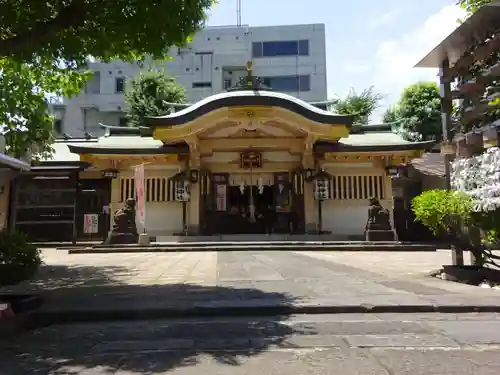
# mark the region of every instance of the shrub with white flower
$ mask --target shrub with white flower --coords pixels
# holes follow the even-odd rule
[[[474,211],[479,212],[488,213],[496,210],[500,208],[500,148],[494,147],[488,149],[481,155],[469,158],[464,158],[456,159],[451,165],[451,186],[453,190],[462,191],[471,196],[474,201]]]

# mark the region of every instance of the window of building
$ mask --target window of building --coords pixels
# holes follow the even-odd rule
[[[263,77],[263,83],[271,88],[276,91],[283,92],[290,92],[309,91],[311,90],[310,83],[310,75],[302,75],[294,76],[291,75],[287,76],[281,76]]]
[[[261,42],[256,42],[252,43],[252,56],[255,58],[262,57],[263,55],[263,43]]]
[[[298,43],[298,54],[301,56],[308,56],[309,54],[309,40],[299,40]]]
[[[210,88],[212,87],[212,83],[210,82],[193,82],[192,87],[195,88]]]
[[[94,72],[93,76],[87,81],[85,82],[84,87],[84,93],[87,94],[99,94],[100,92],[100,72]]]
[[[127,118],[125,117],[120,117],[119,120],[119,126],[124,127],[128,126],[127,125]]]
[[[309,40],[294,40],[290,41],[280,41],[258,42],[254,42],[252,45],[252,53],[253,57],[269,57],[292,56],[305,56],[309,55]]]
[[[332,199],[341,200],[367,200],[371,197],[375,197],[379,199],[385,199],[385,177],[381,175],[360,176],[356,175],[335,175],[331,181],[331,193]]]
[[[310,75],[300,75],[298,76],[299,84],[298,82],[299,91],[310,91],[311,89]]]
[[[63,130],[63,123],[61,119],[55,119],[53,123],[53,128],[56,133],[61,134],[62,134]]]
[[[123,77],[117,77],[115,81],[115,92],[118,93],[123,93],[125,90],[125,78]]]
[[[146,202],[162,202],[175,201],[177,188],[182,181],[177,181],[173,179],[166,178],[162,176],[145,178],[144,188],[145,198]],[[130,198],[136,198],[135,179],[133,178],[119,178],[120,192],[119,201],[123,202]]]
[[[227,90],[232,87],[232,80],[230,79],[225,79],[224,82],[224,89]]]

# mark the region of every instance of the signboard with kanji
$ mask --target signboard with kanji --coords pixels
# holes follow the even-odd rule
[[[314,191],[315,199],[321,201],[330,199],[330,187],[329,180],[327,179],[320,179],[314,181]]]
[[[94,234],[98,233],[99,225],[99,215],[97,214],[84,214],[84,226],[83,230],[85,234]]]
[[[245,151],[247,152],[242,152],[240,155],[240,168],[242,169],[246,169],[261,168],[262,166],[262,158],[260,153],[259,152],[251,151]]]

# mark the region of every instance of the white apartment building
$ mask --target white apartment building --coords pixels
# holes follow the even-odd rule
[[[195,102],[208,96],[225,91],[246,74],[246,62],[252,59],[254,75],[261,77],[266,85],[277,91],[284,92],[310,102],[326,101],[327,97],[327,86],[325,40],[325,24],[320,24],[254,27],[242,26],[208,27],[199,32],[188,46],[181,48],[172,48],[170,52],[172,59],[162,63],[168,74],[176,78],[185,88],[190,102]],[[127,109],[124,100],[124,94],[127,78],[137,75],[141,68],[138,64],[131,64],[118,61],[110,63],[92,62],[89,67],[96,73],[87,83],[81,94],[54,106],[54,112],[56,116],[55,131],[60,134],[64,133],[76,137],[82,137],[86,132],[96,136],[101,135],[103,131],[99,123],[118,126],[126,126],[125,114]]]

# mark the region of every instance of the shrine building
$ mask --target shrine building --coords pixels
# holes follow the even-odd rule
[[[248,85],[212,96],[165,116],[149,118],[146,127],[134,128],[104,126],[107,134],[99,138],[61,140],[55,143],[54,159],[33,167],[26,176],[30,181],[19,179],[19,189],[33,183],[35,176],[41,173],[57,175],[56,167],[73,165],[71,181],[77,181],[74,209],[53,222],[60,232],[65,222],[74,237],[82,238],[83,215],[94,212],[100,220],[98,233],[107,234],[113,212],[123,206],[126,199],[135,196],[134,166],[145,164],[145,228],[139,228],[154,237],[177,235],[212,235],[254,233],[330,233],[340,239],[359,238],[363,236],[367,219],[368,199],[375,196],[392,214],[393,200],[392,174],[399,166],[406,165],[432,146],[432,142],[409,142],[392,132],[389,125],[364,126],[354,125],[352,116],[334,114],[289,95],[268,90],[252,78]],[[23,205],[30,205],[15,198],[12,226],[29,232],[28,225],[19,220]],[[46,213],[32,232],[41,236],[49,230]],[[30,224],[37,220],[38,214],[31,213]],[[263,215],[266,219],[266,224],[258,224]]]

